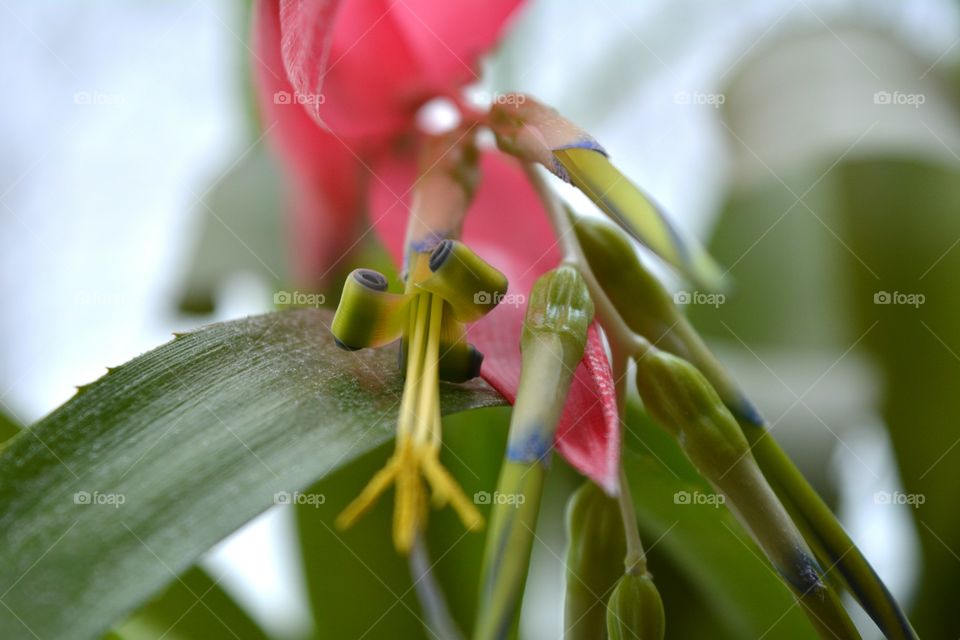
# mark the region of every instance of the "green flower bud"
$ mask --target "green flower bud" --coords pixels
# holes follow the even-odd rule
[[[521,341],[522,365],[520,382],[514,407],[507,453],[510,460],[528,462],[545,462],[553,444],[554,436],[574,373],[583,357],[589,325],[592,321],[594,309],[586,283],[578,271],[571,266],[563,265],[541,276],[535,283],[530,294]]]
[[[595,484],[587,482],[571,496],[566,513],[566,523],[568,542],[566,558],[566,591],[564,613],[565,640],[596,640],[606,636],[606,600],[623,573],[626,544],[622,518],[616,499],[609,497]]]
[[[755,539],[823,637],[859,638],[857,631],[835,593],[822,579],[823,572],[812,552],[758,467],[746,439],[737,422],[708,381],[694,366],[682,359],[651,347],[637,362],[637,386],[645,407],[655,421],[672,434],[699,472],[728,498],[731,508]]]
[[[472,322],[482,317],[494,308],[506,295],[508,284],[506,277],[461,242],[447,239],[440,242],[430,256],[429,263],[430,275],[417,284],[421,289],[437,294],[449,304],[455,317],[462,322]]]
[[[579,215],[568,209],[574,231],[588,264],[607,296],[630,328],[646,337],[664,335],[682,317],[676,308],[667,290],[639,261],[633,243],[619,228],[602,219]]]
[[[539,163],[561,179],[576,186],[603,211],[638,240],[687,276],[711,289],[719,288],[723,273],[696,240],[682,236],[651,198],[625,177],[609,160],[603,147],[585,131],[554,110],[528,96],[516,95],[491,109],[489,123],[496,136],[499,148],[528,162]]]
[[[647,412],[663,427],[679,440],[693,463],[706,475],[712,472],[722,475],[745,455],[749,455],[749,446],[736,421],[705,377],[689,362],[666,352],[652,348],[637,358],[637,387]]]
[[[626,574],[618,582],[608,601],[606,615],[607,632],[610,640],[662,640],[664,636],[665,618],[663,606],[658,590],[649,574]]]
[[[862,554],[855,546],[832,513],[765,429],[763,418],[673,302],[669,293],[639,260],[631,242],[619,228],[604,220],[570,213],[575,232],[587,262],[608,297],[630,329],[666,350],[689,361],[703,374],[738,421],[751,446],[752,453],[824,566],[830,566],[842,574],[866,610],[889,637],[915,638],[908,620]]]
[[[331,330],[338,346],[348,350],[382,346],[399,338],[407,321],[407,306],[410,296],[387,292],[387,278],[380,273],[369,269],[356,269],[346,279],[340,301],[332,323]]]
[[[576,268],[567,265],[563,265],[539,278],[532,288],[523,329],[522,348],[526,348],[532,342],[547,334],[559,336],[570,351],[564,351],[563,360],[570,368],[574,368],[582,357],[585,348],[588,328],[593,319],[594,307],[586,282]]]
[[[833,566],[841,573],[865,608],[884,631],[895,630],[899,637],[912,637],[909,623],[897,604],[831,512],[764,428],[763,418],[684,316],[677,309],[669,293],[639,260],[632,244],[620,229],[604,220],[570,213],[576,234],[585,257],[602,288],[629,328],[661,348],[689,361],[703,374],[739,423],[750,444],[753,455],[802,530],[804,536],[814,547],[824,566]]]
[[[546,469],[558,424],[575,369],[583,355],[588,328],[593,316],[593,306],[584,280],[577,270],[566,265],[542,275],[534,285],[529,302],[521,345],[522,356],[521,377],[510,425],[505,462],[502,466],[497,488],[500,495],[513,496],[514,503],[494,504],[485,553],[480,605],[474,640],[504,639],[515,626],[527,572]]]
[[[736,417],[751,425],[761,425],[763,420],[756,408],[745,396],[722,365],[714,356],[694,329],[677,308],[671,295],[640,261],[630,241],[620,229],[603,220],[570,213],[575,232],[586,259],[598,282],[629,328],[661,348],[693,363],[707,378]]]

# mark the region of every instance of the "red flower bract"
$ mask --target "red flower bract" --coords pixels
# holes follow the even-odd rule
[[[300,275],[316,283],[356,244],[364,214],[400,265],[411,189],[416,179],[415,149],[419,135],[414,125],[417,108],[438,95],[453,95],[476,78],[476,59],[492,45],[519,0],[452,3],[411,0],[261,1],[258,6],[255,40],[256,67],[264,124],[292,180],[296,198],[293,237]],[[510,279],[509,297],[490,314],[469,328],[469,339],[486,355],[481,376],[512,402],[515,396],[520,370],[520,334],[526,306],[524,297],[538,276],[559,263],[558,245],[541,204],[517,161],[491,149],[481,155],[481,183],[466,218],[463,240]],[[575,467],[612,493],[617,488],[620,433],[613,382],[601,339],[594,326],[569,395],[557,437],[557,448]]]

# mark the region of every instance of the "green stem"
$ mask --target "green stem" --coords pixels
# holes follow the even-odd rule
[[[538,195],[546,211],[563,250],[563,262],[575,266],[584,278],[595,306],[598,318],[611,344],[611,349],[620,349],[626,353],[632,351],[637,337],[624,322],[593,273],[578,242],[571,219],[562,203],[543,178],[536,166],[526,163],[524,167],[528,178]]]
[[[557,333],[530,332],[523,341],[523,356],[520,381],[511,420],[506,457],[498,480],[497,489],[491,497],[493,503],[484,556],[478,617],[473,639],[478,640],[500,640],[508,637],[516,625],[534,539],[548,458],[574,372],[564,355],[565,339]]]
[[[629,574],[642,574],[647,572],[645,553],[639,533],[637,517],[624,465],[621,451],[619,466],[619,492],[617,499],[624,527],[626,546],[626,554],[624,560],[625,572]],[[612,361],[611,365],[617,401],[618,414],[622,425],[626,404],[628,360],[625,352],[619,348],[612,350]],[[621,449],[623,445],[623,431],[621,427]]]
[[[454,640],[461,640],[463,635],[458,628],[450,612],[444,595],[434,576],[428,551],[424,542],[422,535],[417,535],[414,540],[409,558],[409,566],[415,589],[422,609],[426,619],[423,623],[432,637]]]
[[[618,503],[623,521],[626,545],[626,555],[624,560],[625,572],[634,575],[641,575],[647,573],[646,556],[642,544],[637,523],[637,517],[624,467],[621,463],[619,471],[620,492],[618,496]]]
[[[556,195],[543,178],[536,166],[530,163],[524,163],[524,169],[527,177],[545,208],[563,252],[563,262],[579,265],[585,262],[576,241],[576,237],[570,221]]]

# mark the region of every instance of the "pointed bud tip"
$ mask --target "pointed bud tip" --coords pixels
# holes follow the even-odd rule
[[[594,315],[594,306],[586,282],[576,268],[568,265],[562,265],[540,277],[535,283],[531,292],[524,325],[524,336],[541,332],[557,333],[567,338],[572,338],[578,346],[580,353],[576,359],[578,363],[586,344],[587,332]]]
[[[649,573],[633,574],[627,573],[619,580],[607,604],[607,630],[610,640],[662,640],[665,632],[665,616],[662,599]]]

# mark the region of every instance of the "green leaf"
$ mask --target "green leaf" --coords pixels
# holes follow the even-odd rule
[[[274,503],[275,492],[300,490],[391,438],[402,385],[395,347],[350,353],[335,348],[329,332],[330,313],[307,308],[217,324],[180,337],[114,370],[93,384],[84,386],[71,401],[31,428],[37,438],[17,438],[0,454],[0,530],[5,534],[0,550],[0,637],[97,637],[190,566],[202,552]],[[498,395],[480,381],[442,390],[442,407],[448,412],[502,403]]]
[[[240,607],[207,573],[198,567],[193,567],[177,579],[155,599],[116,629],[116,633],[125,640],[154,640],[161,637],[170,640],[205,640],[209,638],[241,638],[245,640],[264,640],[268,637],[259,627]]]
[[[960,298],[957,294],[957,275],[960,271],[960,247],[955,243],[960,234],[960,174],[954,166],[942,166],[909,158],[875,158],[844,162],[837,167],[844,226],[853,254],[846,265],[854,286],[850,299],[857,331],[865,335],[863,345],[881,370],[884,382],[883,415],[896,453],[897,469],[905,494],[924,498],[922,503],[901,510],[913,520],[921,545],[922,574],[911,617],[921,638],[957,637],[960,633],[956,610],[958,552],[960,548],[960,511],[957,506],[958,465],[960,461],[957,428],[960,410],[952,395],[960,370]],[[925,296],[923,304],[877,304],[875,296],[881,291]],[[859,260],[871,266],[879,278],[865,271]],[[896,491],[896,485],[887,484],[883,490]]]
[[[20,425],[10,416],[5,411],[0,411],[0,449],[7,444],[7,442],[21,431]]]

